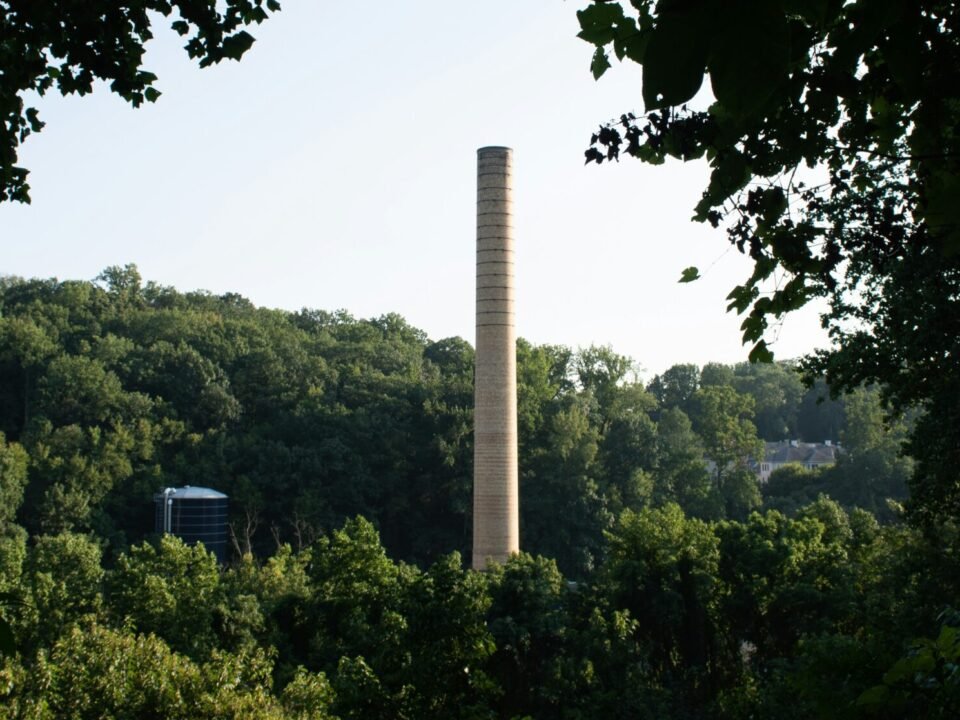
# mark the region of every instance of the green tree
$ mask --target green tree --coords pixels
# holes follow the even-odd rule
[[[735,377],[734,370],[731,366],[715,362],[711,362],[704,365],[701,370],[700,383],[702,387],[713,386],[733,386]]]
[[[63,533],[58,535],[38,537],[30,548],[21,580],[25,603],[16,619],[16,625],[23,630],[23,643],[29,649],[48,647],[59,637],[77,624],[87,619],[100,617],[103,613],[102,582],[105,574],[101,566],[101,548],[95,540],[87,536],[71,533]]]
[[[24,492],[27,480],[27,468],[28,456],[24,449],[17,443],[8,443],[4,435],[0,432],[0,533],[5,532],[10,525],[14,523],[17,510],[23,500]]]
[[[26,557],[26,532],[14,522],[16,513],[22,501],[27,478],[27,454],[19,444],[6,442],[4,435],[0,431],[0,657],[13,652],[15,644],[10,618],[17,610],[17,603],[12,591],[16,590]]]
[[[797,419],[798,434],[800,439],[809,442],[839,441],[845,427],[844,406],[842,400],[831,397],[829,389],[822,378],[817,378],[806,390],[800,402]]]
[[[0,410],[3,424],[2,430],[17,439],[31,418],[31,402],[38,374],[49,358],[57,353],[57,340],[56,333],[31,317],[18,316],[0,317],[0,368],[3,380],[3,402]],[[16,284],[12,283],[4,295],[17,288]]]
[[[694,364],[678,364],[672,366],[661,374],[654,377],[647,387],[648,391],[656,397],[661,410],[679,408],[685,411],[689,410],[688,402],[700,384],[700,369]]]
[[[803,387],[801,377],[793,364],[783,363],[763,363],[757,364],[741,363],[734,367],[734,377],[733,386],[738,392],[751,396],[755,403],[755,422],[758,434],[763,440],[774,441],[799,437],[797,420],[800,403],[803,394]],[[828,435],[817,440],[831,439]]]
[[[562,657],[566,643],[568,620],[565,605],[565,582],[554,561],[520,552],[502,565],[494,565],[489,574],[491,603],[488,613],[490,631],[496,643],[496,650],[490,660],[491,673],[502,693],[497,702],[498,717],[553,717],[558,713],[563,691],[558,682],[564,673]]]
[[[805,468],[798,463],[790,463],[774,470],[761,488],[765,508],[778,510],[790,517],[801,507],[813,501],[822,492],[828,491],[823,471]]]
[[[759,504],[760,499],[755,476],[748,464],[763,456],[763,443],[757,436],[756,428],[752,423],[754,403],[750,396],[740,394],[730,386],[707,386],[697,390],[692,399],[693,409],[691,418],[694,428],[703,441],[706,455],[713,463],[713,478],[718,490],[724,498],[729,510],[739,515]]]
[[[709,526],[702,521],[685,517],[679,506],[670,504],[658,509],[645,509],[637,513],[626,510],[609,536],[609,554],[601,572],[601,582],[613,608],[627,610],[636,623],[635,632],[640,640],[650,648],[649,660],[660,679],[667,680],[690,669],[692,684],[697,685],[696,673],[705,671],[712,658],[712,637],[716,627],[716,581],[719,559],[718,542]]]
[[[530,551],[556,559],[563,572],[572,577],[580,577],[589,573],[595,566],[603,545],[602,533],[612,519],[597,478],[598,472],[599,429],[593,420],[597,417],[594,399],[588,394],[571,395],[563,397],[552,409],[544,425],[535,451],[528,455],[520,482],[521,534],[525,546]]]
[[[129,621],[137,631],[159,635],[173,650],[198,658],[206,658],[217,644],[215,632],[215,614],[221,599],[220,576],[215,557],[201,545],[190,547],[173,535],[163,535],[156,547],[148,543],[132,547],[129,552],[120,555],[110,578],[110,608],[120,622]]]
[[[389,559],[373,526],[361,517],[347,521],[343,528],[319,539],[312,548],[308,573],[312,589],[307,610],[308,627],[313,636],[310,641],[311,666],[332,673],[341,658],[362,656],[375,663],[380,656],[396,652],[404,622],[399,610],[402,587],[410,581],[409,574]]]
[[[639,383],[630,383],[620,387],[612,407],[608,412],[610,416],[599,445],[598,457],[601,487],[610,504],[611,510],[616,513],[626,507],[638,509],[641,504],[649,501],[652,491],[652,480],[650,476],[657,464],[657,427],[649,416],[656,404],[653,398]]]
[[[672,502],[678,503],[687,515],[704,519],[717,519],[722,516],[722,501],[704,461],[704,449],[701,441],[693,431],[691,421],[679,407],[662,411],[657,427],[658,463],[654,476],[654,499],[657,504]]]
[[[906,654],[895,662],[883,676],[883,683],[865,690],[857,699],[857,705],[866,709],[868,717],[891,718],[898,717],[951,718],[960,713],[960,682],[955,669],[960,658],[960,624],[955,612],[945,613],[944,621],[936,638],[925,637],[914,641]]]
[[[954,2],[935,0],[911,3],[800,0],[769,3],[653,0],[626,3],[597,0],[579,12],[582,38],[596,46],[592,68],[598,78],[610,65],[607,52],[642,65],[644,117],[628,114],[595,134],[586,159],[600,162],[626,153],[647,162],[707,159],[712,177],[695,210],[695,219],[726,228],[730,241],[753,260],[753,274],[729,294],[730,309],[747,315],[742,325],[744,342],[753,343],[751,359],[772,359],[764,336],[770,322],[820,296],[830,304],[823,318],[835,344],[803,363],[810,379],[823,374],[834,392],[878,382],[895,408],[923,404],[925,412],[912,435],[911,450],[918,462],[912,482],[913,517],[928,523],[960,513],[960,490],[955,469],[960,463],[960,415],[953,400],[960,392],[956,362],[960,292],[960,216],[952,199],[960,182],[958,72],[960,10]],[[688,106],[708,74],[714,101],[708,108]],[[827,179],[813,183],[803,167],[821,167]]]
[[[312,592],[307,570],[313,553],[308,548],[295,554],[290,545],[285,544],[261,564],[249,554],[221,574],[221,585],[224,596],[218,607],[217,622],[220,628],[221,645],[229,649],[249,648],[255,645],[273,647],[277,654],[276,678],[282,683],[295,677],[308,656],[308,629],[306,619],[306,611]],[[308,685],[313,681],[307,678]]]
[[[568,348],[553,346],[534,346],[521,337],[517,340],[517,376],[518,432],[521,457],[525,457],[527,448],[536,443],[536,433],[542,426],[549,413],[550,405],[564,395],[573,391],[573,383],[569,376],[572,354]]]
[[[731,639],[736,643],[749,642],[755,649],[757,662],[793,655],[796,644],[802,636],[832,630],[843,621],[852,598],[851,577],[846,543],[849,525],[845,514],[837,505],[824,501],[802,513],[802,519],[792,520],[775,511],[751,514],[746,522],[725,522],[717,528],[721,558],[717,578],[724,585],[723,614],[730,624]],[[826,514],[830,526],[825,525],[819,517]]]
[[[285,686],[281,694],[281,702],[288,718],[292,720],[336,720],[329,710],[335,698],[332,689],[325,675],[321,673],[309,673],[301,668],[290,683]]]
[[[194,3],[181,0],[138,0],[122,3],[88,3],[79,7],[41,4],[16,0],[4,0],[0,5],[0,115],[0,200],[30,201],[26,169],[16,166],[18,147],[31,133],[39,132],[44,125],[34,107],[26,107],[23,100],[31,93],[42,95],[53,87],[63,95],[91,93],[96,80],[107,81],[111,90],[135,107],[155,101],[161,93],[153,86],[158,77],[142,67],[145,43],[152,38],[157,15],[174,18],[170,28],[186,39],[185,51],[203,67],[228,59],[239,60],[255,40],[243,27],[260,23],[280,7],[278,0],[229,0],[221,6],[211,0]]]
[[[846,426],[842,435],[843,445],[835,466],[825,471],[825,483],[831,496],[846,506],[866,509],[885,522],[897,519],[897,514],[890,506],[890,501],[903,502],[908,496],[908,484],[914,465],[913,460],[901,454],[908,426],[904,418],[888,417],[883,411],[879,392],[875,389],[857,389],[844,397],[844,407]]]
[[[629,382],[633,364],[630,358],[617,354],[608,346],[592,346],[581,350],[575,354],[572,361],[574,373],[581,389],[596,401],[597,424],[600,435],[604,435],[613,419],[621,414],[622,406],[625,396],[624,389],[627,384],[636,385]],[[642,391],[642,386],[636,386],[637,390]]]
[[[90,623],[67,632],[48,652],[39,654],[37,662],[12,685],[0,717],[22,717],[40,720],[64,717],[89,719],[110,718],[159,720],[172,718],[278,720],[289,718],[325,720],[329,717],[330,690],[321,676],[300,675],[279,701],[272,695],[271,660],[263,651],[234,655],[216,652],[209,662],[202,665],[172,651],[155,635],[135,635],[126,629],[117,630]],[[302,707],[309,700],[310,708]]]
[[[436,720],[451,718],[474,720],[494,717],[490,704],[497,691],[486,670],[487,663],[496,646],[485,620],[491,602],[485,578],[481,573],[464,570],[458,553],[453,553],[438,560],[417,576],[404,593],[401,611],[406,620],[397,673],[384,672],[382,676],[389,681],[398,695],[410,695],[410,688],[417,688],[415,697],[407,700],[412,717]]]

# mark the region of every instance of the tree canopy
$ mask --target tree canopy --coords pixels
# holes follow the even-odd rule
[[[395,314],[367,320],[316,310],[288,312],[258,308],[236,294],[182,293],[144,281],[134,266],[107,268],[95,282],[3,279],[0,284],[0,492],[6,502],[0,518],[0,541],[19,548],[17,517],[28,533],[93,532],[105,540],[109,559],[153,532],[152,495],[167,486],[209,485],[230,495],[234,553],[264,554],[281,541],[300,548],[349,517],[363,515],[380,527],[385,546],[397,559],[424,564],[451,550],[469,553],[472,459],[473,348],[459,337],[433,340]],[[631,361],[608,347],[581,349],[533,345],[521,339],[517,348],[522,532],[526,549],[550,555],[570,577],[585,575],[603,559],[603,534],[624,510],[674,502],[701,519],[742,518],[762,501],[752,464],[764,450],[759,440],[844,440],[843,408],[852,403],[868,451],[845,463],[842,484],[830,473],[768,498],[772,506],[789,511],[825,492],[841,502],[883,512],[887,498],[903,500],[902,475],[894,458],[900,437],[881,425],[876,391],[867,392],[869,402],[828,402],[842,411],[822,415],[822,386],[803,391],[792,365],[674,366],[644,385],[633,373]]]
[[[725,229],[731,243],[753,260],[753,274],[729,293],[729,309],[746,314],[741,330],[755,360],[772,358],[765,336],[770,323],[817,297],[830,305],[822,320],[834,344],[805,360],[811,375],[825,374],[834,392],[879,382],[894,410],[918,404],[926,410],[911,441],[918,464],[914,482],[914,516],[928,520],[960,511],[960,486],[954,470],[960,461],[960,419],[953,401],[960,391],[957,363],[960,338],[960,215],[955,199],[960,183],[960,7],[946,0],[904,3],[891,0],[773,0],[766,2],[703,0],[634,0],[630,3],[597,0],[579,13],[582,38],[596,46],[591,69],[598,78],[610,67],[610,55],[643,65],[643,111],[602,126],[585,155],[598,163],[626,154],[657,165],[670,158],[708,161],[711,176],[693,218]],[[702,108],[695,97],[708,76],[713,100]],[[691,267],[680,280],[691,281],[699,274]]]
[[[170,29],[186,39],[184,50],[204,68],[225,59],[239,60],[255,41],[244,27],[260,23],[280,8],[279,0],[157,0],[37,2],[33,0],[0,0],[0,200],[30,201],[27,169],[17,165],[18,147],[29,135],[40,131],[44,125],[36,108],[29,106],[33,94],[42,95],[53,88],[64,95],[91,93],[97,80],[109,83],[110,90],[135,107],[158,100],[157,76],[142,66],[145,44],[151,39],[159,16],[172,19]]]
[[[130,266],[108,268],[93,282],[0,278],[0,718],[101,717],[336,718],[610,718],[885,717],[879,698],[892,698],[900,708],[954,709],[952,677],[919,657],[952,663],[958,621],[945,612],[960,590],[955,525],[933,526],[931,537],[901,523],[897,509],[910,461],[896,454],[907,426],[883,424],[879,391],[872,387],[818,406],[822,385],[802,390],[793,364],[673,366],[645,385],[615,350],[517,344],[522,538],[527,551],[485,574],[464,569],[461,552],[469,552],[473,349],[462,338],[431,339],[395,314],[365,320],[318,310],[291,312],[258,308],[237,294],[184,293],[148,282]],[[163,486],[211,485],[230,495],[233,554],[225,567],[203,547],[153,533],[152,496]],[[761,486],[755,471],[763,440],[782,440],[785,430],[804,428],[806,439],[844,441],[838,464],[815,472],[787,466]]]

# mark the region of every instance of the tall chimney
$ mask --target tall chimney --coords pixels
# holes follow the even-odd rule
[[[476,336],[474,434],[473,569],[483,569],[489,560],[502,563],[519,550],[516,366],[516,335],[514,321],[514,256],[512,214],[512,149],[504,147],[486,147],[478,149],[477,211]]]

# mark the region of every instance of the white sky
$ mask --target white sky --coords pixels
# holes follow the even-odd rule
[[[359,318],[397,312],[435,339],[457,334],[473,342],[475,151],[484,144],[514,147],[518,333],[536,343],[607,344],[638,361],[645,379],[677,362],[741,362],[749,349],[740,345],[739,318],[725,312],[725,294],[749,274],[749,262],[728,246],[722,233],[688,221],[708,175],[705,164],[648,167],[628,158],[616,165],[583,165],[583,153],[597,124],[631,110],[641,111],[640,67],[617,64],[597,83],[588,71],[592,47],[576,38],[578,3],[553,0],[486,0],[480,4],[425,0],[356,3],[285,0],[283,11],[252,32],[259,39],[242,61],[199,71],[179,48],[182,39],[158,24],[145,66],[158,75],[162,98],[154,105],[133,110],[102,86],[91,97],[44,97],[38,106],[48,126],[21,147],[20,163],[31,169],[32,205],[0,204],[0,274],[92,280],[104,267],[136,262],[144,278],[185,291],[237,292],[268,307],[346,309]],[[796,357],[826,342],[814,311],[787,319],[773,348],[779,358]],[[676,282],[686,265],[699,265],[704,278],[686,286]]]

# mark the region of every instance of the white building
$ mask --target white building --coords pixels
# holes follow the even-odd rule
[[[788,464],[798,464],[810,470],[835,464],[838,446],[829,441],[822,443],[805,443],[794,440],[793,441],[765,442],[765,458],[759,465],[758,474],[762,483],[766,482],[773,471]]]

